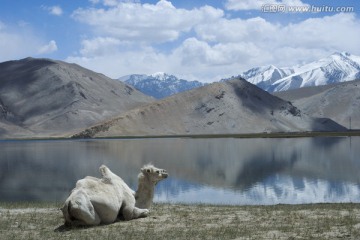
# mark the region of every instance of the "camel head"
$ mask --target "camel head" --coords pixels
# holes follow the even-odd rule
[[[168,174],[166,170],[154,167],[153,165],[149,164],[150,165],[146,165],[141,168],[141,172],[144,176],[146,178],[152,182],[152,183],[156,184],[160,181],[168,177]]]
[[[150,164],[143,166],[140,173],[138,177],[139,182],[137,191],[135,193],[135,197],[136,201],[135,206],[142,209],[149,209],[151,205],[153,200],[154,194],[155,185],[160,181],[168,177],[168,172],[167,174],[166,170],[157,168]]]

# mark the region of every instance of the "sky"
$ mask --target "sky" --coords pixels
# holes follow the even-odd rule
[[[206,1],[188,0],[33,0],[0,0],[0,62],[20,59],[28,57],[56,59],[77,64],[113,78],[131,74],[152,74],[158,72],[165,72],[189,80],[199,80],[203,82],[210,82],[237,75],[253,67],[272,65],[279,67],[287,67],[306,63],[326,57],[335,52],[348,52],[355,55],[360,55],[360,0],[210,0]]]

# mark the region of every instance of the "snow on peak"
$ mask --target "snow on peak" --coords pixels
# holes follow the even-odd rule
[[[285,68],[278,68],[272,65],[261,67],[253,68],[240,75],[250,82],[257,85],[265,90],[272,92],[273,91],[282,91],[301,87],[310,86],[327,85],[325,84],[354,80],[360,76],[360,57],[352,55],[347,52],[335,52],[329,56],[309,63],[297,66]]]
[[[352,55],[350,53],[346,52],[336,52],[331,55],[333,56],[338,56],[345,57],[349,57]]]
[[[281,69],[273,65],[267,65],[269,66],[265,66],[253,68],[247,71],[240,75],[248,81],[256,85],[258,85],[264,83],[270,84],[292,73],[292,70],[287,68]]]
[[[165,80],[169,75],[164,72],[157,72],[152,74],[149,76],[156,78],[160,80]]]
[[[133,86],[142,92],[148,95],[152,96],[156,98],[162,98],[181,92],[192,89],[198,87],[203,86],[202,82],[194,81],[189,81],[182,79],[180,79],[173,75],[162,72],[158,72],[150,75],[134,75],[129,77],[125,82]]]

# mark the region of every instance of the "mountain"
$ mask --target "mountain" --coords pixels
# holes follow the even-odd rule
[[[311,86],[317,86],[329,84],[354,80],[360,78],[360,57],[352,55],[348,53],[335,53],[327,57],[307,64],[299,66],[284,68],[278,68],[274,66],[260,67],[251,69],[241,74],[243,78],[267,91],[272,92],[282,91]]]
[[[20,60],[0,63],[0,137],[40,137],[57,136],[72,132],[76,129],[88,127],[96,123],[153,100],[152,98],[119,81],[111,79],[101,74],[96,73],[76,65],[48,59],[41,59],[28,58]]]
[[[290,103],[272,95],[265,91],[242,79],[235,79],[226,82],[209,84],[205,86],[171,96],[169,97],[129,111],[109,121],[96,125],[77,134],[73,137],[99,137],[137,135],[167,135],[190,134],[220,134],[243,133],[282,132],[311,131],[333,131],[344,130],[346,129],[329,119],[318,119],[312,118],[304,114]]]
[[[323,117],[330,118],[344,126],[353,129],[360,129],[360,80],[341,83],[326,85],[325,86],[309,87],[274,93],[277,96],[292,102],[301,109],[308,114],[315,117]]]
[[[189,90],[198,87],[203,86],[203,83],[196,81],[190,81],[182,79],[178,79],[176,76],[167,74],[161,72],[150,75],[146,75],[136,74],[125,76],[118,79],[134,87],[140,91],[150,96],[152,96],[158,99],[164,98],[171,95]]]
[[[238,76],[245,79],[249,82],[269,92],[275,92],[311,86],[317,86],[354,80],[360,78],[360,57],[345,52],[341,53],[337,52],[329,56],[313,62],[302,65],[290,67],[284,67],[280,68],[272,65],[253,68],[246,71]],[[188,81],[183,79],[179,79],[175,76],[160,72],[152,75],[147,75],[135,74],[122,77],[118,79],[132,86],[144,93],[159,99],[178,93],[205,85],[198,81]],[[221,82],[226,81],[233,78],[219,80]]]
[[[241,76],[246,79],[250,82],[265,90],[269,90],[267,88],[272,85],[277,81],[294,73],[294,69],[288,68],[278,68],[272,65],[268,66],[266,66],[253,68],[243,73]]]

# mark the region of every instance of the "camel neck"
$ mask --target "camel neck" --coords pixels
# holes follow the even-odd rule
[[[139,175],[138,188],[135,195],[136,202],[135,206],[139,208],[145,209],[149,209],[151,205],[153,200],[154,194],[155,183],[152,182],[147,178],[143,175],[141,175],[140,177]]]

